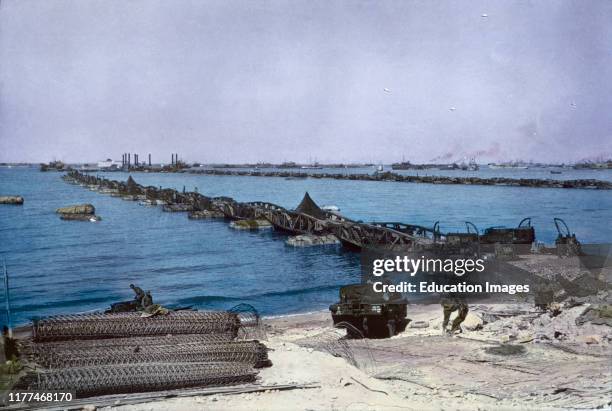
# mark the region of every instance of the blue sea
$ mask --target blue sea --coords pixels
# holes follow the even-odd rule
[[[339,287],[360,280],[359,255],[336,246],[293,248],[285,245],[286,236],[271,231],[245,232],[231,229],[225,221],[190,221],[184,213],[163,213],[159,207],[147,207],[65,183],[56,172],[41,173],[36,167],[0,168],[0,195],[15,194],[26,198],[23,206],[0,206],[0,260],[5,259],[9,274],[13,324],[22,324],[37,316],[104,309],[114,302],[133,298],[128,285],[133,282],[152,292],[155,301],[167,305],[190,305],[202,309],[226,309],[241,303],[250,303],[266,316],[324,309],[336,301]],[[553,243],[556,235],[552,217],[562,217],[582,242],[609,243],[612,235],[612,191],[514,187],[445,185],[312,179],[286,180],[282,178],[219,176],[184,174],[134,173],[137,183],[197,191],[208,196],[230,196],[239,201],[269,201],[291,209],[297,206],[307,190],[319,205],[337,205],[345,216],[362,221],[398,221],[431,226],[439,219],[442,231],[464,230],[464,221],[471,221],[481,229],[495,225],[515,226],[523,217],[532,216],[538,240]],[[92,203],[103,220],[98,223],[62,221],[55,212],[56,208],[77,203]],[[576,178],[610,179],[610,170],[585,174],[574,172]],[[128,178],[126,173],[109,173],[107,177],[119,180]],[[530,176],[529,170],[521,170],[520,177]]]

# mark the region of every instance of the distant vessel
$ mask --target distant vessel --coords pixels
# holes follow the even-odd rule
[[[316,160],[315,161],[310,163],[311,164],[301,166],[300,168],[303,169],[322,169],[322,168]]]
[[[530,168],[526,165],[522,163],[515,162],[513,163],[499,163],[501,164],[492,163],[488,164],[489,168],[492,169],[526,169]]]
[[[319,163],[315,163],[311,165],[305,165],[301,166],[301,169],[322,169],[322,167],[317,164]]]
[[[469,162],[469,163],[466,164],[464,160],[464,163],[463,161],[460,167],[462,170],[471,171],[478,171],[479,169],[479,167],[474,158],[471,158]]]
[[[97,167],[102,170],[113,169],[117,169],[121,168],[122,164],[118,161],[114,161],[111,159],[107,159],[104,161],[100,161],[97,163]]]
[[[393,163],[391,166],[393,170],[408,170],[413,168],[414,166],[408,161],[404,161],[400,163]]]
[[[393,163],[391,166],[392,170],[408,170],[418,168],[418,166],[413,165],[410,161],[406,161],[403,155],[402,157],[402,162],[397,163]]]
[[[455,163],[451,163],[453,164],[443,164],[438,166],[437,168],[440,170],[454,170],[459,169],[459,166]]]

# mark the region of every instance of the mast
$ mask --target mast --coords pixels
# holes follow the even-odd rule
[[[3,263],[4,269],[4,278],[5,298],[6,306],[7,324],[9,332],[9,337],[12,338],[13,336],[12,326],[11,321],[10,304],[9,287],[9,282],[7,270],[6,266],[6,262],[4,259]]]

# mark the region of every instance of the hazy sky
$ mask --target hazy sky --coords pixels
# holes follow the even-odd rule
[[[288,1],[0,0],[0,161],[94,161],[110,157],[121,159],[121,152],[152,153],[154,161],[170,162],[170,152],[178,152],[183,159],[209,162],[304,161],[398,161],[403,157],[414,162],[453,160],[475,155],[480,162],[519,158],[549,161],[563,161],[612,155],[612,0],[548,1]]]

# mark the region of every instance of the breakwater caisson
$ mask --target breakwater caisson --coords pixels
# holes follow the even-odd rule
[[[385,181],[432,184],[508,186],[544,188],[591,189],[612,190],[612,182],[592,179],[559,180],[547,179],[494,177],[489,178],[473,177],[425,176],[404,175],[388,172],[369,174],[310,173],[304,172],[274,171],[225,170],[218,169],[207,169],[203,170],[182,170],[186,172],[197,174],[264,177],[303,178],[347,180],[372,181]]]

